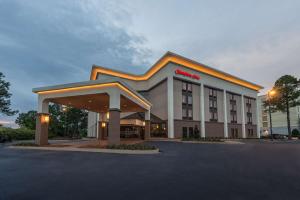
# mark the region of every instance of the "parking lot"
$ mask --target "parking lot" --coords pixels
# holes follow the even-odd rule
[[[222,199],[300,199],[300,142],[270,142],[248,141],[244,144],[187,144],[175,142],[149,142],[161,148],[162,153],[155,155],[126,155],[80,152],[62,152],[31,150],[11,149],[0,146],[0,199],[100,199]]]

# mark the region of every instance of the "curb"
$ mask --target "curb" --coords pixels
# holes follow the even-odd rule
[[[151,150],[128,150],[110,149],[103,149],[87,148],[83,148],[65,147],[36,147],[26,146],[28,147],[22,146],[10,146],[7,148],[18,149],[22,149],[41,150],[58,151],[62,151],[81,152],[90,152],[103,153],[122,154],[144,155],[158,154],[159,152],[160,154],[159,149]]]
[[[246,143],[235,141],[222,141],[218,142],[202,141],[182,141],[180,142],[185,143],[200,144],[228,144],[226,145],[230,144],[228,145],[235,144],[233,145],[238,144],[244,144]]]

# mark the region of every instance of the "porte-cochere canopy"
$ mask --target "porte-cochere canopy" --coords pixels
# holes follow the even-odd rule
[[[40,145],[48,144],[48,122],[45,118],[49,118],[48,113],[49,112],[48,107],[50,102],[70,106],[77,108],[99,113],[105,113],[109,112],[110,118],[109,117],[108,129],[109,133],[108,140],[108,144],[118,144],[120,141],[120,112],[145,112],[145,120],[146,122],[150,120],[150,115],[151,103],[125,83],[117,79],[109,80],[110,81],[96,80],[59,85],[37,88],[32,89],[34,93],[38,94],[38,113],[36,132],[36,143]],[[146,138],[150,133],[150,123],[146,123],[145,132]]]

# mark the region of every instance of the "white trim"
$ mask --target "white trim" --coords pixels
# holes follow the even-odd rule
[[[246,134],[245,121],[245,106],[244,99],[244,95],[242,95],[241,98],[241,103],[242,109],[241,107],[242,122],[242,138],[246,138]]]
[[[256,117],[257,131],[257,138],[260,138],[260,119],[259,121],[260,117],[260,106],[259,99],[257,96],[256,101]]]
[[[174,138],[174,97],[173,93],[174,93],[173,89],[174,85],[173,76],[169,76],[167,81],[167,85],[168,103],[168,138]]]
[[[201,83],[200,90],[200,110],[201,116],[200,114],[201,126],[201,137],[204,138],[205,138],[205,109],[204,94],[204,85],[205,84]]]
[[[228,138],[228,121],[227,116],[228,118],[227,113],[227,97],[226,90],[224,90],[223,93],[224,95],[223,100],[224,116],[224,137],[227,138]]]

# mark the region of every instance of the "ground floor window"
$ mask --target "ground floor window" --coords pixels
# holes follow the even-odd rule
[[[140,126],[121,126],[120,129],[120,137],[123,138],[139,138],[142,134],[144,130],[144,128]]]
[[[236,128],[231,128],[231,138],[238,138],[238,129]]]
[[[189,127],[189,132],[188,137],[193,138],[194,136],[193,127]]]
[[[254,136],[254,132],[253,129],[248,129],[248,136],[250,137]]]
[[[182,127],[182,136],[183,138],[187,138],[188,136],[187,131],[187,127]]]
[[[151,123],[151,137],[167,137],[167,132],[166,123]]]
[[[185,138],[199,138],[200,136],[200,132],[197,125],[193,126],[195,127],[182,127],[182,137]]]

